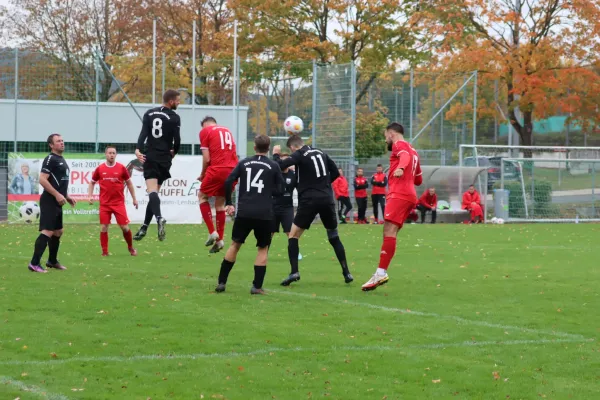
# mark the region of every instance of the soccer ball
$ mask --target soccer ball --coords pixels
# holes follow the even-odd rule
[[[291,135],[294,134],[298,134],[302,132],[304,128],[302,119],[296,116],[290,116],[285,120],[284,125],[284,129],[287,133]]]
[[[23,204],[19,209],[19,213],[22,220],[27,223],[31,223],[37,220],[40,214],[40,210],[38,204],[32,201],[28,201]]]
[[[493,217],[491,220],[491,223],[494,224],[498,224],[498,219],[497,217]]]
[[[498,217],[497,223],[500,224],[504,224],[505,221],[503,220],[505,219],[499,218]]]

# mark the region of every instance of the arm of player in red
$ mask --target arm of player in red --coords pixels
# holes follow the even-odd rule
[[[414,183],[416,186],[420,186],[422,184],[423,180],[422,175],[422,171],[420,165],[420,164],[417,160],[417,162],[414,179]]]

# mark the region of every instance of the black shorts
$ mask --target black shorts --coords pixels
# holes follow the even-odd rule
[[[143,172],[145,180],[152,179],[157,179],[159,185],[162,185],[167,179],[171,178],[170,171],[171,165],[171,161],[158,161],[150,160],[147,158],[143,165]]]
[[[324,197],[305,198],[299,199],[298,207],[294,221],[295,225],[302,229],[309,229],[316,216],[319,215],[322,222],[326,229],[331,230],[336,229],[338,224],[338,218],[335,205],[332,196],[331,198],[323,196]]]
[[[54,197],[42,195],[40,198],[40,208],[39,231],[45,230],[52,231],[63,229],[63,212],[62,207],[58,205]]]
[[[278,233],[281,224],[284,233],[289,233],[294,220],[294,210],[292,206],[288,208],[280,209],[275,209],[274,213],[274,217],[271,232]]]
[[[254,235],[257,241],[256,246],[260,248],[268,247],[271,240],[271,225],[268,220],[264,220],[236,217],[233,224],[231,240],[237,243],[243,244],[251,231],[254,231]]]

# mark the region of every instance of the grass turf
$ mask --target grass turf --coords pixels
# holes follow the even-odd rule
[[[153,234],[138,244],[139,257],[129,257],[120,234],[113,226],[110,237],[111,257],[101,259],[96,225],[68,226],[61,247],[61,259],[70,269],[35,275],[25,270],[37,232],[33,226],[3,225],[0,230],[3,269],[0,275],[1,332],[0,347],[0,399],[42,399],[294,399],[317,398],[356,399],[506,399],[593,399],[600,393],[600,348],[595,340],[600,329],[597,249],[598,225],[506,225],[502,226],[410,225],[401,232],[388,284],[371,293],[360,292],[360,285],[369,278],[378,260],[381,226],[341,226],[340,231],[356,281],[346,286],[321,226],[314,226],[301,241],[301,281],[286,289],[277,285],[288,272],[286,241],[278,234],[272,247],[265,285],[267,296],[250,296],[255,250],[251,239],[241,252],[224,295],[213,292],[223,253],[211,257],[204,246],[205,226],[168,226],[167,242],[158,243]]]

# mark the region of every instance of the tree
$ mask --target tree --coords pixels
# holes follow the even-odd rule
[[[436,3],[435,7],[427,7],[422,11],[431,19],[431,33],[444,33],[444,39],[434,65],[450,72],[479,70],[479,86],[492,85],[494,80],[499,80],[506,94],[509,121],[521,138],[522,144],[529,146],[533,143],[533,120],[569,110],[573,115],[573,119],[585,126],[599,124],[600,115],[596,106],[600,97],[600,76],[589,66],[598,62],[600,51],[600,2],[588,0],[443,0]],[[522,118],[518,116],[520,110]]]

